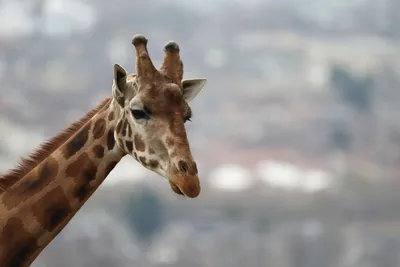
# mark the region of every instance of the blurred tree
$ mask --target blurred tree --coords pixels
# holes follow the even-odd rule
[[[270,221],[265,214],[258,214],[260,215],[256,216],[254,223],[254,228],[255,232],[265,234],[269,232],[271,227],[271,223]]]
[[[268,234],[270,230],[271,226],[271,223],[269,218],[264,214],[257,214],[254,219],[254,223],[253,228],[254,226],[254,230],[258,235],[258,260],[259,266],[266,266],[268,262],[268,255],[266,255],[267,251],[265,241],[266,234]]]
[[[230,224],[227,225],[234,225],[235,229],[241,229],[242,227],[243,220],[245,217],[244,211],[245,213],[244,207],[239,204],[235,204],[231,203],[224,207],[222,211],[225,215]],[[233,231],[227,239],[227,241],[229,244],[229,251],[235,255],[228,260],[232,261],[236,261],[237,266],[244,266],[245,263],[242,260],[243,251],[241,246],[242,244],[240,231]],[[236,266],[231,262],[230,266]]]
[[[347,70],[343,67],[338,65],[334,65],[331,69],[331,82],[334,88],[339,92],[340,96],[345,103],[349,105],[353,108],[359,111],[365,112],[369,112],[372,108],[373,88],[373,79],[370,75],[366,75],[360,78],[355,77],[351,72]]]
[[[130,197],[127,202],[126,213],[128,223],[131,229],[135,232],[136,236],[142,244],[147,244],[152,238],[155,233],[161,229],[165,222],[165,218],[163,212],[163,206],[160,200],[151,190],[147,189],[143,189],[143,192],[140,194],[135,194]]]
[[[350,132],[353,137],[351,141],[352,149],[351,153],[359,155],[369,156],[375,153],[377,146],[377,129],[378,131],[376,112],[374,104],[375,100],[374,90],[374,78],[371,74],[367,74],[360,76],[355,74],[348,70],[343,66],[337,65],[333,65],[331,69],[331,75],[330,79],[333,89],[343,103],[343,107],[346,113],[346,115]],[[350,110],[345,109],[345,106],[349,106]],[[336,134],[336,137],[340,137],[341,134]]]
[[[289,251],[288,253],[290,262],[290,266],[297,267],[308,267],[310,266],[309,262],[311,256],[309,251],[310,247],[310,240],[306,240],[308,239],[299,233],[295,233],[290,239],[289,244]]]
[[[351,148],[352,136],[348,129],[345,125],[337,125],[332,131],[330,134],[330,140],[331,146],[333,149],[337,149],[343,151],[349,151]]]
[[[228,219],[232,221],[239,221],[242,219],[243,215],[243,211],[241,207],[237,205],[227,205],[229,206],[225,207],[224,212]]]

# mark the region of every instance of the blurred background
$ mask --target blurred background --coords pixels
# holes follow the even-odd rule
[[[102,99],[111,95],[113,64],[117,62],[133,73],[135,57],[130,38],[138,32],[149,38],[149,51],[156,66],[161,64],[164,43],[173,39],[179,43],[185,66],[185,78],[207,77],[208,82],[202,93],[193,101],[193,123],[187,123],[189,139],[201,175],[202,191],[197,199],[185,199],[174,194],[166,181],[142,167],[131,158],[124,158],[110,176],[67,226],[34,262],[33,267],[173,266],[180,267],[259,267],[400,267],[400,197],[399,193],[400,112],[400,0],[213,0],[184,1],[180,0],[0,0],[0,172],[13,167],[18,159],[97,105]]]

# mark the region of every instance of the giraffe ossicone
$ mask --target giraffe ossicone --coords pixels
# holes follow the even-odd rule
[[[154,66],[147,48],[147,39],[142,35],[136,35],[131,39],[136,53],[136,73],[129,73],[119,64],[114,64],[112,88],[112,97],[106,99],[82,118],[42,145],[14,169],[0,176],[0,266],[29,266],[37,256],[66,225],[100,185],[121,159],[125,156],[130,155],[146,168],[167,179],[173,192],[192,198],[197,197],[201,192],[197,166],[191,152],[184,122],[190,120],[192,113],[189,103],[195,98],[205,85],[207,79],[195,79],[183,80],[183,63],[179,54],[180,49],[177,43],[172,41],[167,43],[164,48],[165,54],[163,62],[158,70]]]

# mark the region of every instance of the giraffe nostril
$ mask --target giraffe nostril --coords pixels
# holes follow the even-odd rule
[[[179,171],[183,173],[187,173],[189,169],[189,167],[187,163],[181,160],[181,162],[180,160],[178,164],[179,170]]]

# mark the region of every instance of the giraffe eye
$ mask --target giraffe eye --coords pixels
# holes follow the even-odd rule
[[[148,119],[150,118],[148,114],[144,111],[143,110],[135,109],[136,110],[132,110],[132,115],[133,115],[135,119],[139,120],[140,119]]]

